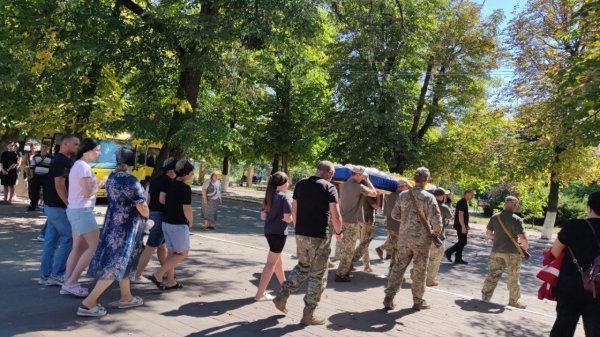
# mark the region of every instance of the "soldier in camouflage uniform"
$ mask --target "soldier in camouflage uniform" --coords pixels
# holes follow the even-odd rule
[[[445,249],[445,244],[442,244],[439,248],[432,244],[430,248],[427,269],[426,285],[431,287],[439,285],[436,279]],[[439,236],[438,236],[443,243],[445,239],[445,230],[449,225],[449,221],[453,218],[451,209],[444,203],[446,196],[446,190],[439,188],[433,192],[434,197],[435,197],[441,212],[443,228]],[[411,277],[412,275],[412,269],[411,271]]]
[[[523,229],[523,220],[514,213],[519,208],[519,201],[516,197],[508,196],[505,200],[504,210],[491,217],[487,227],[486,235],[493,240],[493,245],[488,264],[488,274],[484,283],[482,291],[482,299],[485,301],[490,301],[499,280],[504,270],[507,269],[508,275],[509,306],[520,308],[527,307],[519,302],[520,294],[520,282],[521,252],[517,248],[515,244],[519,238],[524,249],[528,249],[528,241]],[[506,229],[510,233],[511,237],[507,235],[505,230],[502,227],[502,223]]]
[[[307,294],[304,298],[305,306],[301,321],[302,325],[313,325],[324,324],[325,319],[314,314],[327,282],[327,263],[331,251],[330,246],[331,238],[328,234],[328,224],[330,216],[337,240],[342,240],[342,220],[339,212],[337,191],[333,185],[329,182],[334,172],[334,165],[328,161],[321,161],[317,167],[317,173],[313,176],[302,180],[297,183],[293,193],[292,213],[296,234],[298,263],[291,272],[273,301],[278,310],[287,313],[287,300],[291,293],[295,292],[304,282],[308,280]]]
[[[394,308],[394,298],[400,287],[407,267],[413,260],[414,276],[412,284],[412,291],[414,304],[412,308],[416,310],[428,309],[430,307],[423,298],[425,287],[425,276],[430,247],[432,243],[431,235],[440,233],[442,229],[442,221],[439,207],[433,195],[423,189],[429,180],[430,174],[427,168],[422,167],[417,169],[414,176],[415,186],[411,189],[400,194],[390,216],[400,222],[400,236],[398,240],[398,249],[396,261],[389,276],[383,303],[385,309],[390,310]],[[422,213],[430,228],[426,229],[420,220],[412,196],[416,198],[416,206]]]
[[[391,216],[392,211],[396,203],[398,196],[404,191],[410,189],[410,185],[408,180],[404,178],[400,178],[397,182],[397,190],[387,196],[384,201],[384,213],[388,235],[386,240],[383,245],[375,249],[380,259],[383,259],[383,251],[387,251],[387,256],[392,258],[391,259],[389,268],[390,272],[395,262],[395,256],[397,251],[398,233],[400,225],[398,221],[393,219]]]
[[[362,225],[360,234],[359,245],[356,249],[353,259],[353,263],[361,259],[362,258],[364,266],[364,270],[368,272],[372,271],[370,264],[370,259],[368,249],[369,246],[374,237],[375,225],[375,220],[374,213],[376,209],[379,209],[379,192],[375,198],[368,197],[363,198],[364,202],[363,206],[365,222]]]
[[[365,197],[375,197],[378,193],[370,181],[364,167],[360,166],[354,166],[351,177],[341,186],[340,195],[340,210],[343,221],[344,238],[342,242],[342,249],[339,263],[335,279],[336,282],[351,282],[350,273],[355,252],[356,245],[362,225],[365,222],[363,206]]]

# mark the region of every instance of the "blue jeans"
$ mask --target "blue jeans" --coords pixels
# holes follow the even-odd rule
[[[66,209],[55,207],[44,206],[44,210],[47,217],[47,226],[45,234],[44,246],[42,256],[40,272],[42,277],[46,277],[51,276],[56,277],[64,275],[66,267],[66,262],[72,248],[72,234],[71,227],[66,214]]]

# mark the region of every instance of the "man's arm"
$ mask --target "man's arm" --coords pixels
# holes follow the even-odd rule
[[[334,228],[336,236],[338,240],[342,239],[342,224],[343,220],[340,212],[338,203],[330,203],[329,206],[331,217],[332,224]]]
[[[193,224],[193,221],[192,208],[191,204],[184,204],[183,207],[183,211],[187,221],[188,221],[188,227],[191,228]]]
[[[390,215],[393,220],[400,221],[401,219],[401,208],[399,202],[399,197],[396,201],[395,205],[394,205]]]
[[[58,195],[65,205],[68,205],[68,192],[66,186],[66,180],[64,176],[58,176],[54,178],[54,179],[56,191]]]
[[[488,229],[487,231],[486,229],[486,235],[489,239],[493,239],[494,237],[494,233],[493,231]]]
[[[292,219],[295,227],[296,224],[297,214],[297,202],[294,198],[292,201]]]
[[[461,228],[461,230],[462,234],[466,234],[467,232],[465,221],[465,218],[464,211],[460,210],[458,212],[458,218]]]
[[[523,234],[519,234],[520,242],[521,246],[526,250],[528,249],[528,240],[526,235],[524,234],[526,233],[521,233]]]
[[[367,187],[366,193],[365,195],[369,197],[377,197],[377,191],[373,185],[367,175],[365,178],[365,180],[367,184],[366,189]]]
[[[436,235],[441,233],[443,229],[441,211],[435,199],[434,199],[430,201],[432,203],[430,207],[431,212],[430,222],[433,230]]]

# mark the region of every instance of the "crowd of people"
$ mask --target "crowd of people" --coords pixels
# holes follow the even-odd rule
[[[462,257],[469,231],[469,202],[476,193],[468,188],[454,208],[448,191],[441,188],[429,189],[430,171],[421,167],[415,171],[412,182],[404,178],[397,180],[397,190],[384,196],[372,184],[364,167],[354,165],[350,178],[343,182],[331,182],[336,167],[329,161],[320,161],[314,175],[297,182],[291,198],[286,194],[291,182],[284,172],[276,172],[269,177],[260,218],[264,223],[264,233],[269,250],[255,297],[255,301],[272,300],[278,310],[287,313],[287,298],[304,283],[308,282],[301,325],[319,325],[326,320],[315,313],[327,282],[327,270],[338,262],[335,282],[352,282],[356,262],[362,259],[365,271],[370,271],[369,247],[375,233],[374,211],[382,207],[387,231],[387,241],[375,249],[379,259],[390,259],[388,279],[383,296],[383,306],[387,311],[395,308],[394,298],[404,280],[407,267],[412,264],[410,275],[414,310],[430,309],[430,305],[424,298],[426,287],[439,286],[438,271],[443,256],[456,265],[468,264]],[[66,135],[53,157],[48,152],[48,146],[44,146],[30,158],[31,165],[27,174],[30,182],[30,210],[38,207],[40,190],[43,190],[44,212],[47,218],[38,284],[46,286],[60,286],[60,294],[85,298],[77,309],[78,316],[103,316],[108,312],[98,301],[103,292],[116,280],[122,295],[114,305],[122,309],[143,305],[143,298],[132,295],[130,283],[152,283],[164,292],[184,287],[175,276],[175,268],[188,256],[190,248],[190,230],[194,222],[190,182],[195,168],[189,161],[169,158],[163,163],[162,174],[151,181],[147,192],[130,172],[135,164],[135,152],[127,147],[116,152],[117,168],[99,184],[90,164],[98,159],[101,149],[95,140]],[[566,255],[556,290],[558,316],[552,330],[552,336],[573,336],[579,318],[583,317],[586,336],[598,336],[600,332],[600,300],[583,289],[581,272],[600,255],[600,191],[589,195],[586,220],[573,220],[563,227],[550,252],[555,257]],[[509,307],[526,308],[520,300],[520,261],[527,251],[529,243],[523,227],[523,221],[517,214],[520,201],[514,196],[507,196],[502,210],[490,218],[485,235],[492,241],[487,276],[481,288],[481,300],[490,301],[503,271],[508,272]],[[205,229],[214,230],[218,205],[222,203],[218,172],[213,172],[202,186],[202,217]],[[10,186],[14,186],[14,170],[22,156],[17,155],[14,144],[10,144],[8,151],[2,154],[0,169],[6,204],[12,201]],[[285,246],[290,224],[294,226],[298,262],[286,278],[281,254]],[[98,188],[105,188],[109,204],[101,231],[99,230],[94,210]],[[445,250],[445,233],[452,224],[459,242]],[[85,269],[96,281],[92,290],[82,287],[79,281]],[[144,277],[144,271],[155,253],[161,267]],[[274,273],[281,288],[273,295],[265,291]],[[336,252],[331,259],[331,241],[336,238]],[[147,240],[143,246],[144,231],[151,226]]]

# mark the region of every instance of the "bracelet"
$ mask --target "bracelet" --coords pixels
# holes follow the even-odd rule
[[[336,235],[341,235],[342,234],[344,230],[342,230],[338,233],[334,231]]]

